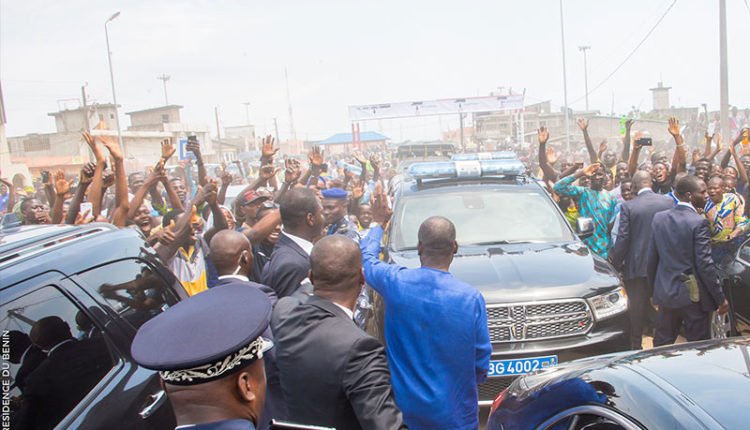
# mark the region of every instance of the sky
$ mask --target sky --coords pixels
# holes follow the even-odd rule
[[[183,105],[182,122],[207,125],[215,132],[214,107],[218,107],[221,127],[246,124],[245,102],[249,102],[249,118],[260,134],[273,133],[273,118],[277,118],[281,139],[291,136],[285,77],[287,71],[296,137],[314,141],[351,129],[347,111],[349,105],[487,95],[493,91],[526,91],[526,103],[551,100],[555,110],[564,104],[559,0],[507,0],[450,2],[441,0],[319,1],[284,0],[275,2],[186,0],[182,1],[82,1],[0,0],[0,74],[7,117],[7,136],[54,131],[54,120],[47,113],[80,105],[82,85],[86,85],[89,102],[112,102],[103,23],[117,10],[122,14],[108,25],[121,123],[128,125],[124,113],[165,104],[161,75],[168,74],[167,90],[170,103]],[[588,69],[590,109],[625,114],[634,106],[648,112],[652,106],[650,90],[660,81],[672,88],[671,105],[719,107],[719,0],[678,0],[652,34],[616,74],[599,85],[628,55],[675,0],[563,0],[569,107],[584,110],[584,65],[579,46],[588,45]],[[750,52],[747,48],[750,8],[746,0],[727,0],[727,11],[730,105],[750,106]],[[442,117],[373,121],[361,125],[363,130],[381,131],[394,140],[439,138],[439,132],[457,127],[457,117]]]

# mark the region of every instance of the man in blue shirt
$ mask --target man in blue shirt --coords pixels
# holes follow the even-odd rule
[[[374,227],[361,244],[366,281],[383,297],[385,305],[385,324],[386,351],[392,374],[392,382],[397,405],[402,409],[405,423],[413,430],[426,429],[478,429],[478,385],[486,379],[492,350],[489,338],[484,298],[476,289],[452,276],[448,271],[457,249],[455,226],[444,217],[430,217],[420,226],[418,234],[418,250],[422,268],[410,269],[382,262],[378,259],[383,231],[380,226]]]

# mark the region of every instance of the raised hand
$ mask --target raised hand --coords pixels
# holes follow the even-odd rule
[[[600,163],[594,163],[582,169],[582,173],[586,176],[589,177],[594,175],[599,168],[600,167]]]
[[[625,126],[627,130],[631,129],[633,124],[634,124],[635,120],[631,118],[625,121]]]
[[[360,163],[360,165],[365,166],[367,165],[367,160],[362,154],[358,152],[354,152],[353,156],[358,163]]]
[[[546,148],[546,152],[547,160],[548,164],[553,165],[558,161],[559,157],[555,149],[550,147],[551,148]]]
[[[97,163],[101,163],[105,162],[105,158],[103,154],[97,145],[94,137],[93,137],[89,132],[85,131],[81,134],[94,155],[95,159]]]
[[[372,154],[369,159],[371,166],[372,164],[373,170],[379,170],[380,165],[380,161],[379,157],[375,154]]]
[[[204,190],[206,202],[211,206],[213,206],[217,204],[218,195],[217,190],[217,184],[214,178],[209,178],[206,186]]]
[[[259,175],[262,179],[267,180],[265,181],[269,180],[277,174],[281,169],[279,169],[275,168],[273,164],[268,164],[261,167]]]
[[[74,181],[73,179],[69,180],[66,179],[64,171],[61,170],[57,170],[54,175],[54,183],[55,189],[57,196],[63,197],[68,194],[72,186]]]
[[[274,148],[275,140],[271,135],[267,135],[262,141],[261,151],[262,155],[261,159],[267,160],[271,160],[274,155],[281,149],[279,148]]]
[[[359,199],[361,199],[364,194],[364,188],[362,183],[358,182],[352,187],[352,196],[355,201],[359,201]]]
[[[285,183],[290,184],[297,182],[301,175],[301,166],[298,160],[291,159],[287,159],[285,162]]]
[[[185,147],[187,151],[191,152],[195,155],[196,159],[200,160],[202,159],[200,143],[198,141],[194,140],[188,140],[186,147]]]
[[[91,215],[90,214],[91,211],[92,210],[88,209],[82,213],[79,212],[76,216],[76,218],[74,222],[75,225],[87,224],[92,222],[96,219]]]
[[[704,136],[706,143],[708,143],[712,141],[714,137],[714,135],[707,132],[706,132]]]
[[[602,141],[599,146],[599,155],[607,150],[607,143],[606,139]]]
[[[113,185],[115,180],[115,176],[114,172],[110,171],[107,171],[103,173],[102,179],[103,185],[102,184],[103,189],[109,188]]]
[[[588,120],[585,118],[580,118],[577,120],[577,124],[579,128],[583,131],[586,131],[588,127]]]
[[[538,130],[538,140],[540,145],[546,144],[549,138],[549,133],[548,129],[544,126],[541,126]]]
[[[99,136],[97,137],[108,150],[114,162],[123,161],[123,155],[119,146],[119,142],[115,139],[108,136]]]
[[[676,117],[670,117],[668,120],[668,130],[671,135],[676,138],[680,134],[680,130],[679,121]]]
[[[233,177],[231,173],[226,170],[224,170],[221,177],[222,186],[227,187],[232,184],[233,180]]]
[[[320,146],[316,145],[312,147],[311,151],[308,156],[309,161],[311,166],[315,167],[320,168],[324,161],[324,158]]]
[[[176,151],[176,148],[172,142],[171,138],[167,138],[161,141],[161,159],[165,162],[171,158]]]
[[[79,176],[79,184],[87,184],[91,182],[95,172],[96,165],[90,161],[89,163],[85,164],[81,170]]]

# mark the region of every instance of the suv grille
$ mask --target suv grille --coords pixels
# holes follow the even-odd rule
[[[593,318],[587,303],[581,299],[561,301],[526,303],[518,303],[503,305],[488,305],[487,310],[488,325],[491,342],[495,343],[524,340],[540,340],[582,334],[586,333],[591,327],[593,323]]]

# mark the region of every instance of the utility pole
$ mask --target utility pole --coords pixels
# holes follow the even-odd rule
[[[296,142],[296,133],[294,125],[292,105],[291,100],[289,86],[287,69],[285,67],[285,74],[286,88],[288,103],[288,110],[290,125],[290,139]],[[277,140],[278,142],[278,137]]]
[[[110,76],[110,83],[111,83],[116,125],[119,144],[124,156],[127,156],[124,146],[119,119],[118,106],[116,96],[114,76],[113,71],[111,54],[112,54],[110,47],[108,35],[108,24],[119,16],[120,12],[118,11],[108,18],[104,25],[105,31],[105,36]]]
[[[215,118],[217,130],[217,136],[218,156],[220,164],[223,160],[223,155],[221,139],[220,134],[219,115],[218,114],[218,106],[215,106]]]
[[[273,118],[275,133],[275,137],[277,142],[280,142],[279,137],[279,132],[278,128],[277,119],[276,117]]]
[[[84,116],[84,128],[86,132],[90,131],[89,116],[89,114],[87,102],[86,90],[85,89],[87,85],[87,83],[81,87],[82,95],[82,100]]]
[[[157,76],[157,79],[163,81],[163,86],[165,101],[165,106],[169,105],[167,91],[167,81],[170,80],[170,76],[165,74],[160,75],[162,76]]]
[[[244,103],[246,114],[246,125],[250,125],[249,107],[251,103],[252,102],[244,102],[243,105]]]
[[[726,16],[726,0],[719,0],[720,26],[720,116],[721,134],[725,141],[731,142],[734,136],[730,136],[729,123],[728,76],[727,41]]]
[[[588,100],[589,93],[588,89],[587,66],[587,50],[592,48],[589,46],[579,46],[579,50],[583,52],[584,62],[584,67],[585,89],[585,109],[588,113],[589,109],[589,98]]]
[[[562,56],[563,75],[564,95],[564,108],[565,130],[566,151],[570,151],[570,144],[569,115],[567,91],[566,61],[565,56],[564,22],[563,11],[563,1],[559,0],[560,10],[561,32]]]
[[[459,116],[459,125],[460,139],[460,143],[462,150],[462,152],[466,152],[466,150],[464,138],[464,113],[460,111]]]

